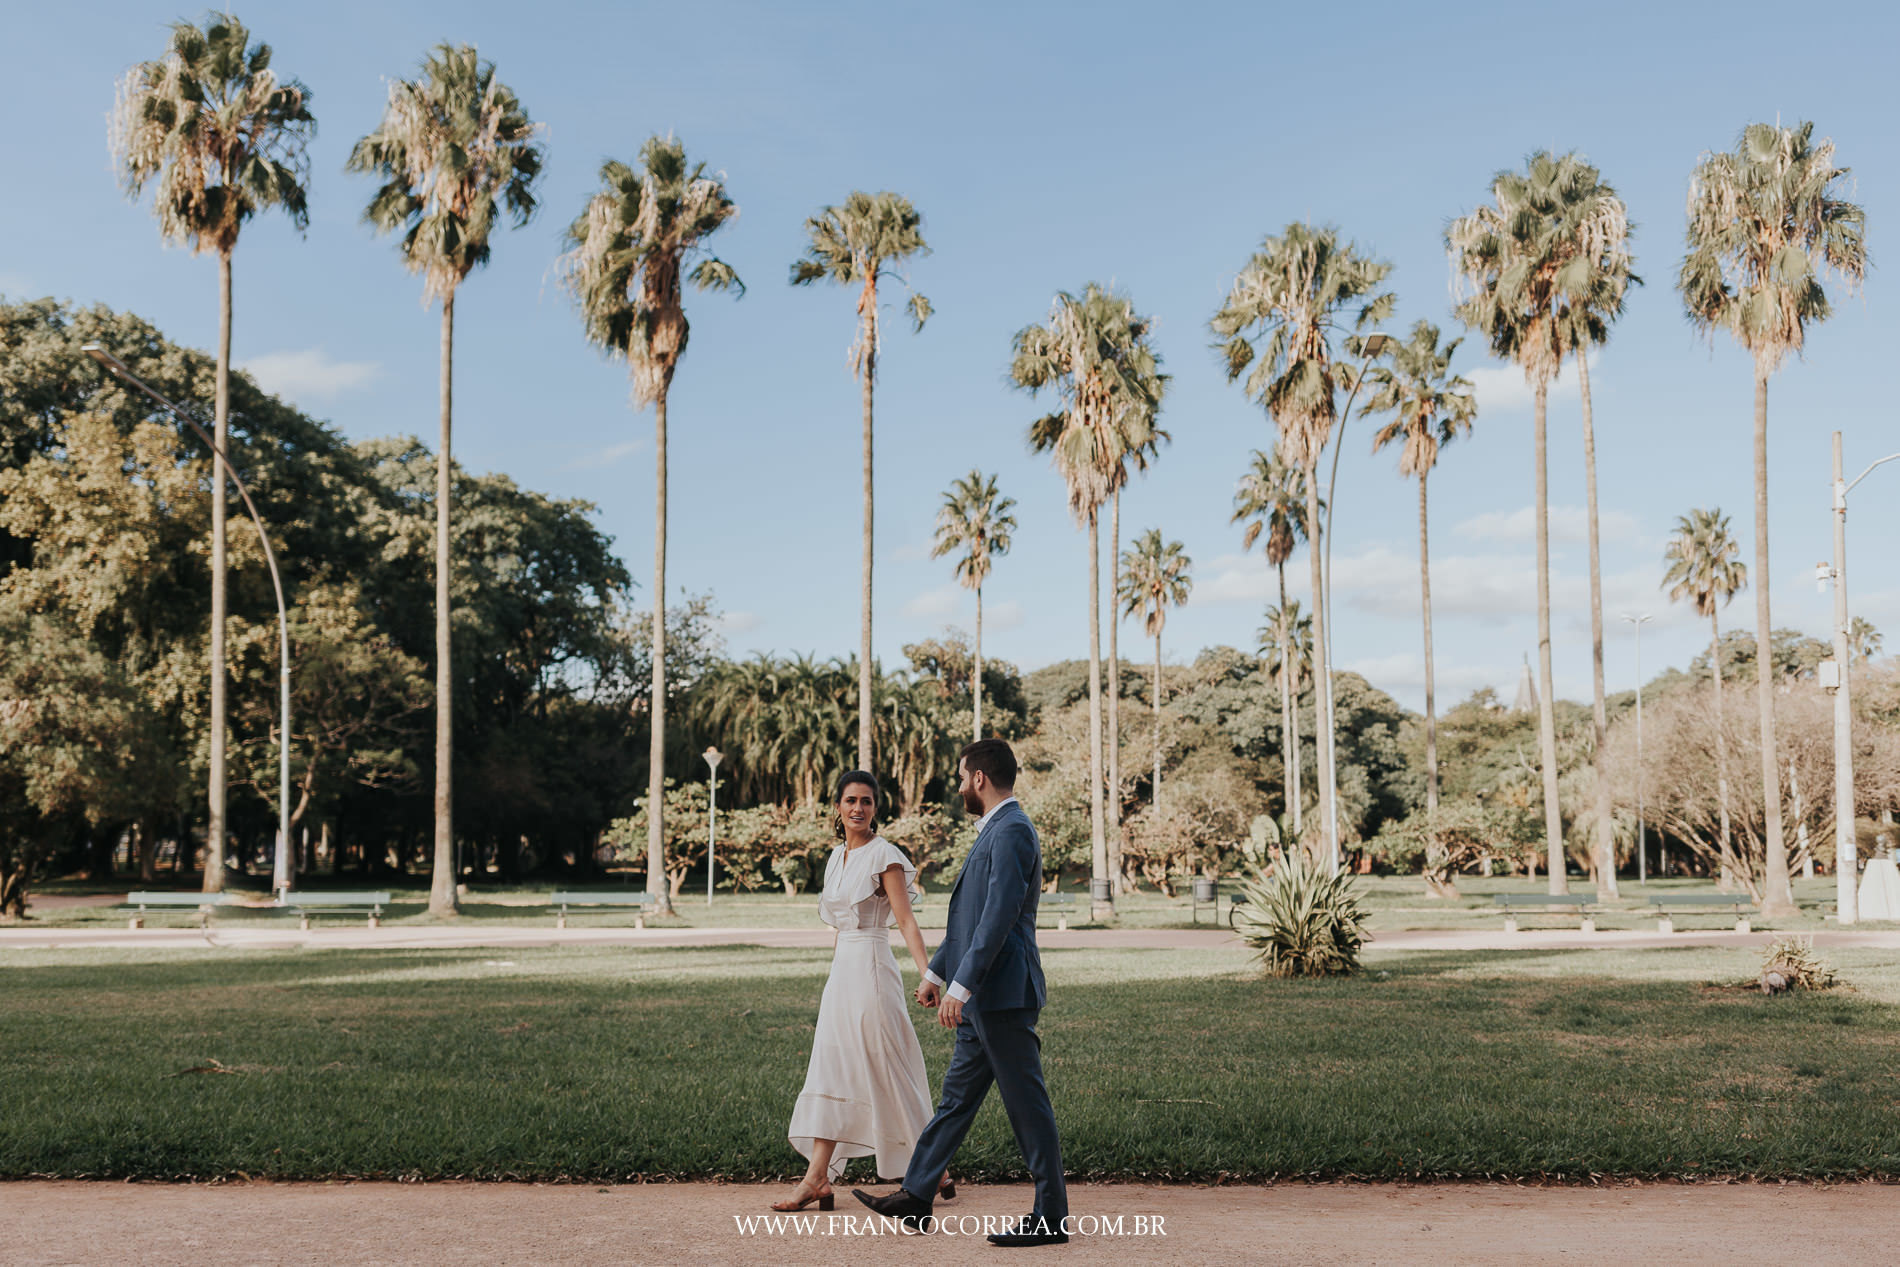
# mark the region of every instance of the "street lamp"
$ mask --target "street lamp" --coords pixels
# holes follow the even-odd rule
[[[203,441],[235,484],[259,533],[276,596],[280,642],[280,704],[279,821],[274,860],[272,885],[281,901],[290,888],[289,833],[290,658],[284,590],[273,547],[246,485],[228,457],[196,419],[137,377],[125,364],[97,343],[88,343],[80,349],[115,376],[149,396],[185,424]],[[214,665],[213,672],[223,673],[226,666]]]
[[[1340,435],[1334,449],[1326,498],[1322,568],[1324,615],[1324,633],[1321,650],[1323,672],[1320,676],[1319,703],[1324,715],[1323,725],[1329,747],[1330,803],[1331,811],[1327,827],[1331,871],[1337,873],[1341,864],[1338,827],[1338,803],[1337,748],[1334,717],[1331,647],[1333,629],[1331,569],[1332,519],[1340,453],[1343,448],[1343,430],[1349,419],[1353,401],[1373,360],[1384,354],[1393,337],[1382,333],[1372,333],[1361,342],[1363,360],[1339,417]]]
[[[709,819],[707,881],[707,905],[712,906],[714,876],[714,848],[716,840],[716,813],[717,769],[724,756],[714,746],[709,746],[702,755],[712,774],[709,789]]]
[[[1636,773],[1639,841],[1638,846],[1639,884],[1647,884],[1646,859],[1646,824],[1644,802],[1644,769],[1642,755],[1642,701],[1643,681],[1641,673],[1640,634],[1642,625],[1654,617],[1646,613],[1638,615],[1625,614],[1620,617],[1634,626],[1635,640],[1636,675],[1638,680],[1636,716],[1637,726],[1637,750]],[[1666,856],[1662,861],[1660,874],[1666,874]]]
[[[1837,920],[1843,925],[1857,922],[1857,845],[1855,831],[1855,804],[1851,734],[1849,619],[1845,577],[1846,561],[1845,528],[1847,494],[1879,466],[1900,459],[1900,452],[1873,461],[1851,484],[1843,479],[1842,432],[1835,431],[1832,438],[1834,563],[1830,570],[1825,564],[1817,566],[1817,582],[1834,581],[1834,680],[1831,686],[1824,675],[1821,685],[1834,691],[1834,715]]]

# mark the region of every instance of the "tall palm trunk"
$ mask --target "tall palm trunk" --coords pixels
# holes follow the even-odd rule
[[[1287,780],[1286,785],[1293,830],[1294,844],[1298,844],[1303,828],[1303,781],[1298,709],[1300,674],[1297,656],[1289,646],[1292,631],[1287,619],[1287,598],[1284,560],[1277,566],[1280,597],[1280,638],[1282,665],[1283,757]]]
[[[1540,683],[1539,726],[1549,882],[1550,894],[1568,893],[1559,793],[1555,736],[1551,637],[1548,511],[1547,438],[1546,427],[1548,380],[1540,376],[1535,384],[1534,435],[1538,639]]]
[[[1090,768],[1089,772],[1092,855],[1091,915],[1097,921],[1114,915],[1112,889],[1107,900],[1096,899],[1096,885],[1107,879],[1107,857],[1104,815],[1102,670],[1100,624],[1099,512],[1091,508],[1088,518],[1089,573],[1090,745]]]
[[[873,399],[876,352],[876,276],[874,271],[866,280],[861,302],[861,318],[865,322],[862,370],[862,499],[861,616],[859,677],[859,706],[857,768],[871,771],[874,752],[872,685],[873,543],[874,504],[873,483]]]
[[[1327,635],[1325,582],[1322,563],[1316,463],[1314,468],[1306,471],[1305,492],[1312,591],[1314,597],[1312,642],[1316,663],[1316,768],[1318,808],[1322,832],[1330,832],[1334,823],[1333,784],[1333,717],[1324,702],[1326,698],[1325,684],[1318,682],[1319,673],[1330,673],[1330,663],[1323,658]]]
[[[1726,772],[1726,744],[1722,673],[1720,659],[1719,616],[1711,606],[1711,668],[1713,680],[1716,717],[1715,733],[1720,825],[1719,855],[1720,863],[1720,889],[1725,892],[1733,890],[1734,874]]]
[[[1593,670],[1593,704],[1596,824],[1597,892],[1599,902],[1618,898],[1611,799],[1607,767],[1607,715],[1605,691],[1604,651],[1595,446],[1591,392],[1585,351],[1580,350],[1576,358],[1580,384],[1582,427],[1585,463]]]
[[[982,717],[982,588],[980,584],[975,589],[976,609],[973,683],[973,741],[979,741],[983,738]]]
[[[1429,572],[1427,471],[1421,471],[1419,477],[1419,530],[1421,573],[1421,591],[1424,656],[1426,796],[1428,813],[1435,813],[1438,807],[1439,785],[1436,740],[1434,655],[1431,596]]]
[[[666,737],[666,638],[665,619],[668,471],[668,384],[662,386],[655,398],[656,488],[655,497],[655,545],[653,583],[654,603],[651,628],[652,660],[651,668],[647,863],[648,889],[657,913],[671,914],[673,910],[665,866],[664,811]]]
[[[226,471],[214,454],[212,465],[212,522],[211,565],[209,770],[207,793],[208,820],[202,889],[206,892],[221,892],[224,882],[224,847],[226,836],[226,626],[227,614]],[[226,250],[219,253],[220,320],[215,390],[214,425],[217,447],[228,454],[229,383],[232,315],[232,283],[231,252]]]
[[[1153,805],[1159,810],[1162,768],[1162,735],[1161,731],[1162,647],[1161,636],[1158,631],[1155,636],[1155,648],[1153,702],[1153,726],[1154,732],[1153,755]]]
[[[453,678],[451,648],[450,524],[451,520],[453,321],[455,292],[451,288],[443,298],[440,359],[440,434],[436,477],[436,556],[435,560],[436,670],[436,699],[435,772],[432,882],[429,909],[432,915],[455,915],[457,908],[452,803],[452,728]]]
[[[1756,369],[1754,412],[1755,543],[1756,642],[1760,720],[1760,757],[1765,801],[1766,843],[1766,876],[1760,909],[1764,918],[1795,914],[1783,827],[1775,729],[1768,558],[1767,415],[1768,377],[1766,366],[1758,361]]]
[[[1107,790],[1108,874],[1112,894],[1120,896],[1123,846],[1121,807],[1119,710],[1120,682],[1118,648],[1119,610],[1119,488],[1112,495],[1111,524],[1111,576],[1108,590],[1110,597],[1109,611],[1107,729]]]

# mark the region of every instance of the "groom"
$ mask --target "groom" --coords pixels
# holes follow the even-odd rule
[[[880,1198],[855,1189],[857,1198],[876,1212],[905,1219],[929,1217],[939,1180],[966,1134],[992,1083],[997,1086],[1023,1158],[1035,1179],[1035,1209],[1014,1231],[988,1236],[990,1243],[1011,1247],[1067,1243],[1063,1224],[1068,1212],[1059,1139],[1051,1103],[1042,1075],[1036,1021],[1047,996],[1035,938],[1035,921],[1042,876],[1039,838],[1012,792],[1019,765],[1004,741],[986,738],[966,746],[959,757],[960,793],[967,812],[980,815],[977,839],[959,873],[950,900],[945,935],[916,993],[920,1006],[937,1006],[940,1023],[957,1034],[937,1113],[919,1136],[900,1189]]]

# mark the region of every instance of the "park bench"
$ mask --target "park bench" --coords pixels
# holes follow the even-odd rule
[[[549,904],[558,906],[557,929],[566,929],[569,907],[580,906],[631,907],[633,912],[635,929],[645,929],[644,908],[653,902],[652,896],[644,891],[639,892],[606,890],[608,891],[557,891],[550,895]]]
[[[1074,894],[1043,894],[1039,900],[1039,911],[1044,908],[1054,908],[1057,915],[1057,931],[1067,931],[1069,913],[1075,908],[1076,898]]]
[[[136,912],[128,919],[128,929],[142,929],[147,909],[177,909],[190,908],[196,912],[200,925],[207,925],[214,907],[235,904],[235,895],[222,893],[184,892],[168,891],[146,892],[130,892],[121,909],[136,908]]]
[[[338,891],[334,892],[286,892],[280,906],[297,914],[301,929],[309,930],[312,914],[362,914],[367,916],[367,927],[378,928],[384,908],[390,903],[391,894],[386,891]]]
[[[1746,910],[1754,904],[1747,894],[1690,893],[1658,895],[1651,897],[1649,904],[1657,913],[1657,932],[1670,933],[1674,931],[1673,920],[1668,913],[1669,909],[1690,910],[1705,910],[1727,908],[1735,914],[1737,933],[1748,933],[1752,929]]]
[[[1504,911],[1506,933],[1518,931],[1517,910],[1537,907],[1554,908],[1558,907],[1571,908],[1580,918],[1580,930],[1585,933],[1596,932],[1595,922],[1594,899],[1590,894],[1498,893],[1491,895],[1494,903]]]

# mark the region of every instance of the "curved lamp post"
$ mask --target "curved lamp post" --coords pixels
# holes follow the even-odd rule
[[[259,532],[276,597],[280,646],[280,702],[279,823],[274,860],[272,885],[280,900],[290,887],[289,832],[290,661],[285,596],[277,561],[268,534],[244,482],[226,454],[197,420],[136,376],[126,365],[97,343],[88,343],[80,350],[103,366],[108,372],[153,399],[189,428],[200,438],[235,484]],[[225,672],[225,665],[216,665],[213,672]]]
[[[714,747],[710,745],[702,755],[710,769],[708,849],[707,876],[707,905],[711,907],[713,899],[714,869],[715,862],[717,769],[725,756]]]
[[[1851,728],[1849,618],[1845,579],[1846,560],[1845,529],[1847,494],[1879,466],[1900,459],[1900,452],[1876,460],[1850,483],[1843,479],[1842,432],[1834,431],[1832,439],[1832,491],[1834,562],[1831,568],[1824,563],[1817,566],[1817,580],[1823,587],[1830,578],[1834,583],[1834,669],[1832,683],[1823,672],[1821,685],[1834,693],[1835,818],[1836,839],[1837,921],[1844,925],[1857,922],[1857,849]]]
[[[1393,336],[1374,332],[1364,339],[1361,346],[1363,359],[1339,417],[1340,434],[1335,445],[1326,498],[1322,570],[1325,593],[1325,634],[1320,647],[1323,670],[1320,676],[1320,704],[1324,713],[1324,725],[1330,751],[1329,769],[1331,814],[1327,826],[1331,870],[1336,873],[1341,863],[1338,834],[1338,790],[1336,729],[1334,713],[1331,648],[1334,626],[1330,561],[1332,538],[1332,520],[1340,452],[1343,447],[1343,430],[1349,420],[1353,401],[1373,361],[1384,353]]]

